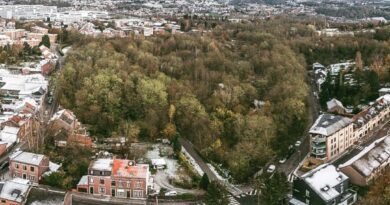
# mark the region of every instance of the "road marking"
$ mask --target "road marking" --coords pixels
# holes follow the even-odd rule
[[[229,201],[229,205],[240,205],[240,203],[231,195],[228,196]]]

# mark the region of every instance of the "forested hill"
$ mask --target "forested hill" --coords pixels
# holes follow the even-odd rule
[[[164,35],[144,39],[135,36],[124,39],[84,39],[74,46],[66,60],[66,64],[56,80],[61,105],[74,111],[83,123],[88,124],[92,134],[101,138],[109,136],[125,136],[133,140],[150,140],[162,137],[173,138],[177,136],[188,138],[200,151],[202,155],[228,166],[237,180],[243,181],[249,177],[278,151],[284,150],[301,135],[305,127],[306,113],[305,99],[308,91],[305,81],[306,67],[303,57],[299,57],[283,40],[263,31],[260,26],[249,24],[228,25],[218,26],[212,32],[200,34]],[[254,107],[254,100],[259,100],[258,107]]]

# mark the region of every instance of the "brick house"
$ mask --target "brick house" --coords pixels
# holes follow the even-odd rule
[[[3,182],[0,182],[0,204],[5,205],[22,205],[26,203],[28,194],[29,194],[31,187],[28,180],[23,179],[19,178],[14,179]]]
[[[133,160],[117,159],[98,159],[90,164],[88,171],[88,175],[82,177],[77,186],[78,191],[82,192],[86,192],[90,194],[109,196],[121,198],[147,198],[149,181],[149,165],[145,164],[136,164]]]
[[[10,156],[10,161],[9,168],[11,176],[29,180],[34,183],[39,183],[39,182],[42,178],[42,176],[45,172],[49,170],[49,159],[44,155],[27,152],[19,151]]]
[[[72,144],[76,144],[83,147],[88,148],[92,148],[92,143],[93,145],[92,138],[86,135],[80,134],[72,134],[74,135],[70,135],[67,140],[67,143]]]

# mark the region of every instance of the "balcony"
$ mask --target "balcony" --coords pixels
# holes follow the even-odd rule
[[[339,202],[338,205],[339,205],[343,204],[341,205],[347,204],[345,205],[350,205],[356,202],[357,200],[357,195],[356,191],[352,190],[353,189],[348,189],[347,191],[342,194]]]
[[[326,141],[326,137],[316,136],[314,137],[312,137],[312,142],[315,143],[325,143]]]

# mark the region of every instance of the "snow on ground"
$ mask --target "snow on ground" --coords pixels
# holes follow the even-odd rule
[[[176,173],[179,165],[178,164],[177,160],[170,158],[166,156],[160,156],[160,151],[162,151],[168,147],[168,145],[160,144],[153,144],[153,149],[148,151],[146,154],[146,158],[150,159],[157,159],[161,158],[164,159],[167,165],[167,168],[163,170],[168,176],[168,177],[172,177],[176,176]]]
[[[195,170],[200,176],[203,176],[204,172],[203,171],[198,164],[190,154],[186,151],[184,147],[181,148],[183,149],[181,149],[183,153],[186,157],[188,161]]]
[[[209,163],[207,163],[207,165],[215,175],[218,179],[219,180],[226,180],[227,182],[227,179],[223,178],[217,171],[214,166]]]

